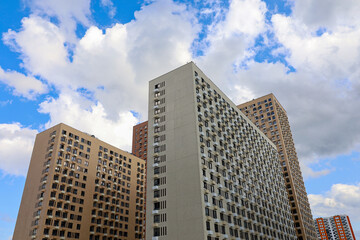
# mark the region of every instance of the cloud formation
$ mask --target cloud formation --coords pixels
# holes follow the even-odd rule
[[[90,26],[91,20],[91,15],[90,4],[91,0],[79,0],[75,1],[69,0],[56,1],[42,0],[30,0],[26,2],[26,3],[31,10],[34,15],[43,17],[49,21],[51,18],[55,19],[64,34],[66,35],[69,42],[75,42],[77,38],[75,32],[78,24],[82,24],[84,26]]]
[[[108,13],[111,18],[113,18],[115,16],[117,9],[114,5],[115,4],[111,1],[113,0],[101,0],[101,5],[106,8],[108,9]]]
[[[226,43],[226,38],[222,38],[220,42],[225,45],[216,45],[216,52],[221,53],[213,56],[210,50],[204,57],[203,70],[221,81],[217,82],[234,101],[240,103],[273,92],[285,108],[288,114],[301,164],[305,177],[317,177],[328,173],[331,169],[325,169],[315,172],[309,167],[310,163],[315,163],[322,159],[348,153],[360,145],[360,124],[357,120],[360,116],[359,112],[354,110],[353,103],[360,102],[360,68],[360,17],[352,11],[348,14],[340,9],[359,9],[359,4],[354,1],[331,1],[330,8],[335,8],[330,11],[339,11],[340,16],[332,15],[329,19],[323,16],[321,21],[310,20],[310,16],[300,14],[304,9],[312,14],[320,8],[308,7],[325,1],[310,1],[293,1],[293,13],[289,16],[282,14],[274,14],[268,23],[264,20],[263,27],[253,28],[263,30],[256,32],[265,39],[263,44],[271,49],[270,53],[274,57],[282,58],[286,61],[265,61],[260,63],[253,60],[254,52],[261,50],[245,40],[245,35],[231,45]],[[262,15],[249,14],[249,18]],[[258,35],[254,34],[250,39],[254,40]],[[256,8],[261,12],[261,4]],[[227,34],[233,38],[237,34]],[[249,22],[262,22],[249,20]],[[229,50],[229,46],[234,46]]]
[[[324,28],[334,30],[338,28],[345,27],[358,26],[359,22],[360,1],[348,0],[339,1],[335,0],[309,0],[297,1],[291,0],[294,2],[293,15],[302,22],[316,30],[319,28]]]
[[[3,172],[3,174],[9,174],[19,176],[25,176],[28,168],[35,138],[37,131],[32,129],[21,126],[21,124],[17,123],[11,124],[0,124],[0,168]],[[21,146],[21,148],[18,147]]]
[[[192,59],[190,49],[198,30],[197,23],[192,12],[187,10],[186,5],[176,4],[171,1],[158,1],[143,7],[135,15],[136,19],[126,24],[117,24],[104,30],[94,26],[89,27],[84,36],[73,43],[71,47],[66,43],[70,41],[68,31],[71,26],[64,28],[63,23],[57,24],[42,15],[50,16],[54,14],[64,19],[75,14],[78,21],[85,24],[86,11],[73,9],[71,13],[59,12],[51,8],[56,6],[49,5],[40,1],[36,1],[32,4],[45,4],[37,10],[46,9],[42,13],[36,12],[22,20],[22,28],[18,31],[10,30],[3,35],[3,41],[15,51],[20,53],[24,68],[29,74],[39,76],[49,86],[53,86],[58,92],[58,97],[48,99],[40,104],[39,112],[49,114],[50,120],[44,127],[49,127],[60,122],[64,122],[81,130],[93,133],[100,138],[126,150],[130,150],[132,127],[140,120],[147,120],[147,82],[152,79]],[[130,111],[139,112],[140,119],[135,118]],[[20,92],[22,86],[14,86],[16,91]]]
[[[59,26],[39,16],[31,16],[22,20],[22,29],[18,32],[10,31],[3,36],[6,43],[22,54],[25,69],[32,74],[40,76],[50,85],[54,85],[59,91],[85,89],[103,104],[109,117],[117,117],[119,111],[125,111],[134,110],[146,116],[147,110],[147,82],[152,79],[192,59],[190,49],[193,40],[196,36],[198,29],[192,13],[187,11],[186,6],[176,4],[170,1],[159,1],[143,7],[140,11],[135,13],[135,20],[126,24],[117,24],[104,30],[91,26],[82,38],[78,40],[72,50],[72,61],[70,61],[70,50],[66,45],[67,40],[66,35]],[[178,26],[175,30],[173,26]]]
[[[223,17],[223,20],[215,22],[215,23],[209,30],[206,41],[209,43],[209,47],[204,50],[204,56],[196,57],[195,60],[207,75],[211,76],[213,81],[220,86],[226,93],[233,82],[229,82],[229,80],[233,79],[234,70],[234,66],[237,67],[243,63],[248,58],[253,57],[253,52],[249,49],[253,47],[256,37],[260,34],[266,32],[265,16],[266,10],[266,4],[259,0],[236,0],[231,2],[228,10]]]
[[[48,90],[46,85],[44,84],[39,80],[31,76],[27,76],[21,73],[14,71],[4,71],[0,66],[0,81],[13,88],[13,94],[17,96],[21,96],[30,99],[34,99],[37,95],[46,93]],[[0,103],[0,105],[1,105],[9,103],[8,101]]]
[[[125,24],[117,24],[104,29],[91,25],[90,0],[81,0],[71,7],[67,1],[60,7],[53,2],[34,0],[30,2],[32,14],[22,20],[22,27],[19,31],[10,30],[3,35],[3,41],[15,51],[19,52],[26,72],[26,84],[11,85],[10,81],[6,81],[18,93],[33,98],[39,93],[45,93],[44,83],[60,92],[58,97],[49,99],[41,104],[40,111],[49,114],[50,120],[46,126],[62,121],[75,122],[61,114],[67,110],[75,114],[79,112],[98,122],[105,121],[111,126],[129,126],[133,121],[131,111],[139,112],[141,121],[147,119],[147,82],[156,77],[193,59],[235,102],[240,103],[273,92],[287,110],[305,177],[315,177],[327,174],[331,170],[325,169],[315,172],[308,165],[324,158],[347,153],[360,144],[360,132],[359,113],[352,104],[360,101],[360,49],[360,17],[356,13],[360,3],[353,1],[332,1],[325,6],[330,14],[321,11],[316,18],[310,13],[326,3],[322,0],[293,1],[292,12],[289,16],[278,13],[269,17],[265,2],[258,0],[233,0],[228,7],[209,0],[204,4],[205,8],[199,10],[190,5],[181,4],[168,0],[153,1],[135,12],[135,19]],[[263,48],[267,48],[274,58],[282,58],[282,61],[271,61],[255,62],[254,57],[261,49],[256,45],[259,37],[264,39]],[[88,26],[85,35],[78,39],[75,35],[74,23]],[[41,79],[40,86],[29,84],[35,80],[27,76],[36,76]],[[95,128],[85,127],[93,132],[100,132],[103,126],[99,123]],[[78,126],[87,126],[87,121],[77,116]],[[130,146],[130,137],[127,144],[123,140],[116,143],[122,146]],[[35,88],[29,96],[29,88],[20,89],[27,85]],[[201,47],[202,55],[198,57],[196,47]],[[103,1],[103,6],[111,6],[111,1]],[[208,15],[208,22],[197,19]],[[56,17],[59,21],[50,21],[50,17]],[[206,38],[199,37],[203,30]],[[2,71],[9,75],[12,71]],[[123,118],[130,115],[129,121]]]
[[[128,139],[132,139],[132,128],[138,121],[131,112],[123,112],[119,113],[118,120],[115,121],[108,119],[105,111],[103,105],[99,102],[95,104],[89,100],[85,100],[79,95],[72,93],[70,94],[66,93],[62,93],[58,99],[51,98],[41,104],[39,111],[50,115],[50,121],[46,123],[44,127],[48,128],[59,123],[64,123],[75,128],[95,136],[101,140],[109,143],[124,150],[131,152],[131,143]]]

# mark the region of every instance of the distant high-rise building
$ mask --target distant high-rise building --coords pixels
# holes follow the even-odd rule
[[[20,240],[36,239],[40,240],[71,239],[107,240],[142,239],[144,215],[145,161],[100,140],[92,136],[63,124],[59,124],[38,134],[36,138],[14,233],[13,240]]]
[[[314,222],[316,229],[318,239],[325,240],[356,240],[350,221],[349,217],[346,215],[338,215],[334,216],[325,218],[315,218]]]
[[[293,222],[288,204],[286,191],[276,147],[229,99],[194,63],[191,62],[151,81],[149,85],[149,107],[147,173],[146,240],[165,239],[174,240],[193,239],[199,240],[242,239],[296,239]]]
[[[142,159],[147,160],[147,154],[148,130],[147,132],[148,125],[148,121],[145,121],[134,126],[133,129],[132,149],[132,153],[136,156]]]
[[[134,126],[133,129],[132,148],[132,154],[142,159],[147,160],[147,156],[148,128],[148,121],[145,121]],[[146,226],[146,216],[144,216],[143,223],[143,231],[142,235],[145,236]],[[144,213],[146,213],[146,186],[145,184],[144,195]],[[146,171],[146,164],[145,166],[145,173]]]
[[[288,201],[291,208],[292,215],[295,225],[296,233],[299,240],[305,240],[316,239],[316,234],[313,222],[312,215],[305,187],[291,131],[286,111],[272,93],[242,104],[237,107],[276,145],[279,154],[279,158],[288,194]]]

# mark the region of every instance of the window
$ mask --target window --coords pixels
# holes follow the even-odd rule
[[[154,205],[154,210],[159,210],[160,208],[160,203],[159,202],[155,202]]]
[[[207,221],[206,224],[206,228],[209,232],[210,228],[210,222]]]
[[[217,211],[215,210],[213,210],[213,218],[217,218]]]
[[[206,216],[210,216],[210,213],[209,208],[206,207],[205,210],[205,214]]]
[[[219,232],[219,229],[218,224],[215,223],[214,226],[215,232]]]
[[[225,226],[223,226],[225,225],[221,226],[221,230],[222,234],[226,234]]]
[[[155,191],[154,192],[154,198],[156,198],[160,197],[160,192],[161,191],[157,190]]]
[[[154,235],[155,237],[160,236],[160,228],[154,228]]]

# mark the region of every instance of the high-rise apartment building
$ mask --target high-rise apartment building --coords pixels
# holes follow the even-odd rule
[[[25,240],[29,239],[46,240],[72,239],[107,240],[142,239],[144,214],[145,161],[100,140],[92,136],[63,124],[59,124],[38,134],[36,138],[23,194],[13,237],[14,240]]]
[[[132,154],[142,159],[147,160],[147,149],[148,129],[148,121],[145,121],[134,126],[133,129],[132,148]],[[146,215],[143,219],[143,227],[142,225],[143,231],[142,236],[145,236],[146,226]],[[145,183],[144,194],[144,214],[145,215],[146,211],[146,185]],[[145,166],[145,174],[146,172],[146,164]],[[145,178],[146,180],[146,175]]]
[[[286,111],[272,93],[242,104],[237,107],[275,144],[277,148],[288,195],[288,200],[295,225],[297,236],[299,240],[307,240],[316,239],[316,235],[309,203],[296,151],[294,144]]]
[[[148,130],[147,132],[148,125],[148,121],[145,121],[134,126],[133,129],[132,148],[132,153],[136,156],[142,159],[147,160],[147,148]]]
[[[223,239],[296,239],[293,222],[287,200],[287,194],[276,147],[229,99],[194,63],[191,62],[151,81],[149,85],[149,105],[148,138],[146,227],[146,239],[156,240],[165,239],[173,240],[194,239],[218,240]]]
[[[356,240],[351,224],[349,217],[346,215],[338,215],[334,216],[325,218],[318,218],[314,220],[314,222],[316,229],[318,239],[325,240]]]

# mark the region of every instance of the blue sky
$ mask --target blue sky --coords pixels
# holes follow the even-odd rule
[[[327,216],[344,213],[349,215],[358,237],[360,232],[360,152],[360,126],[358,109],[360,86],[360,2],[350,0],[338,1],[316,0],[299,1],[287,0],[179,1],[164,0],[144,1],[106,0],[53,1],[37,0],[2,1],[0,8],[0,135],[0,191],[4,197],[0,198],[0,239],[9,239],[13,232],[35,134],[61,121],[81,130],[93,133],[102,139],[127,150],[131,147],[132,125],[147,119],[147,81],[192,60],[237,104],[272,92],[287,110],[311,205],[313,216]]]

